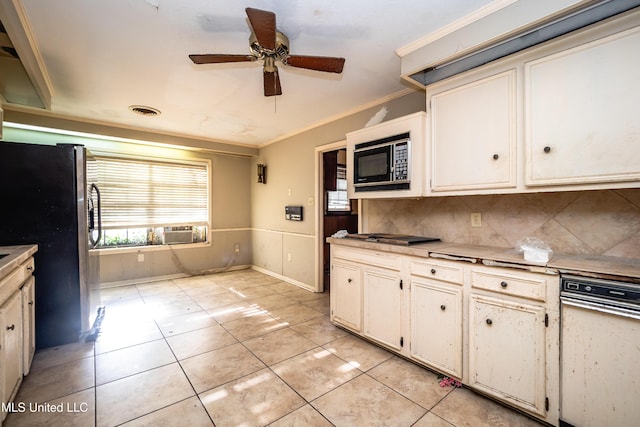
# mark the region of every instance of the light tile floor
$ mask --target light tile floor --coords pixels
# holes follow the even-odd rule
[[[106,314],[101,333],[96,343],[77,343],[39,351],[15,401],[23,404],[24,412],[9,413],[5,426],[237,426],[458,426],[538,426],[536,422],[466,389],[441,388],[434,374],[333,326],[329,321],[329,295],[312,293],[252,270],[233,272],[108,289],[102,293]]]

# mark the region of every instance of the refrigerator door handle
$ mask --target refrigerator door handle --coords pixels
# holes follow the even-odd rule
[[[89,237],[91,248],[95,248],[99,243],[101,239],[102,235],[101,207],[101,198],[100,191],[97,185],[92,183],[90,187],[90,192],[91,196],[89,199]],[[92,197],[94,192],[95,192],[97,200],[97,231],[98,233],[95,239],[93,233],[95,230],[95,208]]]

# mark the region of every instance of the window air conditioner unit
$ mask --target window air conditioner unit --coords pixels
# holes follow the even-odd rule
[[[193,233],[191,229],[181,229],[175,230],[170,227],[166,227],[164,231],[163,244],[176,244],[193,243]]]

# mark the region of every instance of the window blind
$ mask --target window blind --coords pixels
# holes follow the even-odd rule
[[[186,225],[206,225],[208,221],[208,163],[174,163],[150,161],[129,160],[105,157],[96,157],[91,169],[95,169],[95,178],[101,194],[102,224],[104,229],[135,228]]]

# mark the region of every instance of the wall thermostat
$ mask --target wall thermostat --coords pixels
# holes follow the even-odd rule
[[[301,206],[285,206],[285,218],[286,220],[297,221],[302,221],[303,219],[303,207]]]

